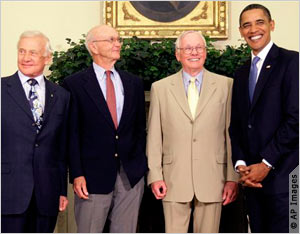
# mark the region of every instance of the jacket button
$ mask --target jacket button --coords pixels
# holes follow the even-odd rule
[[[193,139],[193,142],[196,142],[196,139]]]
[[[39,147],[39,145],[37,144],[35,144],[35,147]]]
[[[118,154],[116,152],[114,156],[117,157],[118,157]]]
[[[117,134],[115,137],[115,139],[117,139],[118,141],[119,138]]]
[[[251,129],[252,127],[252,125],[250,124],[248,124],[248,128]]]

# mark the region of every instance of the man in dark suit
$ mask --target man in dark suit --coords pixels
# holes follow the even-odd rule
[[[64,80],[64,87],[71,91],[70,136],[70,174],[75,194],[75,218],[79,232],[102,232],[106,219],[110,219],[110,232],[136,232],[138,213],[144,189],[144,176],[147,170],[145,151],[145,119],[144,96],[142,81],[138,78],[123,71],[115,69],[114,64],[120,58],[121,40],[116,30],[106,25],[101,25],[93,28],[88,32],[86,39],[86,46],[93,59],[93,64],[85,70],[69,77]]]
[[[1,232],[54,232],[58,211],[64,211],[68,203],[66,196],[67,192],[67,176],[65,147],[66,131],[66,125],[70,95],[67,91],[45,79],[43,72],[45,65],[51,61],[51,50],[49,39],[42,33],[35,31],[26,31],[20,37],[18,44],[18,70],[13,76],[1,78],[1,148],[2,152],[1,159]]]
[[[232,155],[234,166],[241,176],[240,181],[245,187],[246,197],[249,212],[251,232],[288,232],[289,202],[289,174],[299,165],[298,152],[299,104],[299,53],[278,47],[271,40],[271,33],[274,29],[274,22],[271,17],[269,10],[260,4],[251,4],[244,9],[240,15],[240,32],[252,50],[252,60],[247,63],[236,71],[233,89],[232,112],[230,131],[232,143]]]

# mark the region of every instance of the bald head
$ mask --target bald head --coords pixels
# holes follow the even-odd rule
[[[114,34],[118,34],[118,33],[115,29],[108,25],[97,25],[89,30],[86,37],[85,45],[90,54],[92,55],[90,50],[89,45],[92,41],[97,40],[100,35],[100,37],[102,36]]]
[[[86,47],[91,55],[94,62],[104,68],[110,69],[120,57],[121,46],[122,44],[118,33],[115,29],[110,26],[106,25],[99,25],[94,27],[88,32],[86,40]]]

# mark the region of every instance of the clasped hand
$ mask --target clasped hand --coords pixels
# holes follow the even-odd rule
[[[271,169],[266,166],[262,161],[261,163],[253,164],[249,166],[244,166],[242,165],[237,167],[241,176],[240,180],[238,181],[244,186],[258,188],[262,188],[262,184],[261,183],[268,174]]]

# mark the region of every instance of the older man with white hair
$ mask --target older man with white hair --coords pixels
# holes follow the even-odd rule
[[[120,57],[122,41],[115,29],[107,25],[99,25],[92,28],[87,34],[86,45],[93,59],[93,64],[85,70],[64,79],[64,85],[71,93],[70,138],[70,175],[75,194],[75,218],[79,232],[102,232],[107,219],[110,220],[110,232],[136,232],[138,213],[144,189],[144,176],[147,170],[145,151],[146,138],[145,133],[146,124],[145,117],[144,94],[142,81],[137,77],[115,68],[115,63]]]
[[[201,33],[194,31],[188,31],[181,34],[176,41],[176,58],[182,65],[182,70],[175,74],[156,82],[152,85],[151,92],[147,146],[147,152],[149,169],[148,182],[156,199],[163,199],[163,204],[166,232],[177,233],[187,232],[189,224],[192,207],[194,207],[194,232],[218,232],[222,205],[228,204],[236,199],[238,175],[234,172],[231,160],[231,151],[228,130],[230,115],[232,79],[212,73],[204,68],[206,56],[206,42]]]
[[[66,131],[69,101],[70,97],[69,93],[61,87],[45,79],[43,72],[44,68],[51,60],[51,48],[49,40],[44,34],[38,31],[27,31],[22,33],[18,42],[18,70],[13,76],[1,78],[1,181],[1,231],[18,233],[29,232],[54,232],[58,211],[64,211],[68,203],[66,196],[67,192],[67,174],[65,146],[66,142]]]

